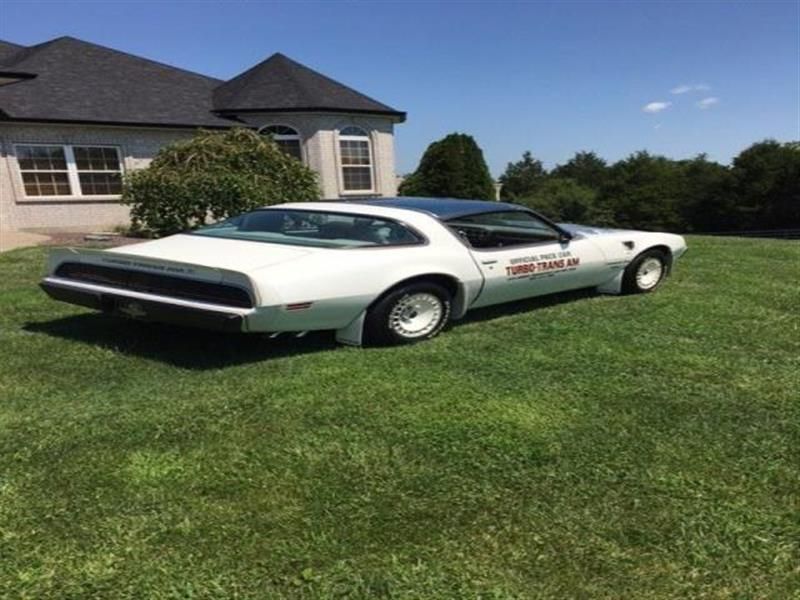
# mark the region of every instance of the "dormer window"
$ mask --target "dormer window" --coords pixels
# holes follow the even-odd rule
[[[373,165],[371,145],[368,133],[359,127],[349,126],[339,131],[339,143],[342,185],[344,192],[374,192],[373,175]]]
[[[301,138],[298,132],[291,127],[283,125],[269,125],[260,129],[259,133],[271,136],[280,149],[291,156],[302,162],[303,160]]]

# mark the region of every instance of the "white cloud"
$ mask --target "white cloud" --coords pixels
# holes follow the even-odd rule
[[[719,103],[719,98],[715,97],[706,97],[696,103],[696,106],[703,110],[705,110]]]
[[[682,84],[675,87],[670,90],[670,93],[677,95],[684,94],[688,92],[697,91],[707,91],[711,89],[709,85],[702,83],[697,84]]]
[[[655,102],[651,102],[646,105],[642,107],[642,111],[648,113],[653,114],[658,113],[670,107],[672,103],[670,102],[664,102],[659,101]]]

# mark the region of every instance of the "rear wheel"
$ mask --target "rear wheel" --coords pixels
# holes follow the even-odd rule
[[[629,264],[624,273],[622,291],[629,294],[653,292],[662,282],[668,273],[668,257],[662,250],[652,249],[642,253]]]
[[[380,345],[405,344],[432,338],[438,334],[446,324],[449,318],[451,309],[451,298],[446,289],[434,283],[420,282],[402,286],[390,291],[368,311],[365,323],[365,333],[369,343]]]

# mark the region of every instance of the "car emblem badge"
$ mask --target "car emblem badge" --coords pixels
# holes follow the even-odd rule
[[[140,304],[136,302],[130,302],[123,305],[119,308],[119,312],[129,317],[134,319],[139,318],[146,316],[146,312]]]

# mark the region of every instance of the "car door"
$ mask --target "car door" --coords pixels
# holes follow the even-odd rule
[[[601,249],[588,238],[581,236],[571,236],[528,210],[506,210],[451,219],[446,224],[469,246],[471,255],[484,276],[484,286],[472,306],[479,307],[568,290],[595,286],[607,280],[612,274]]]

